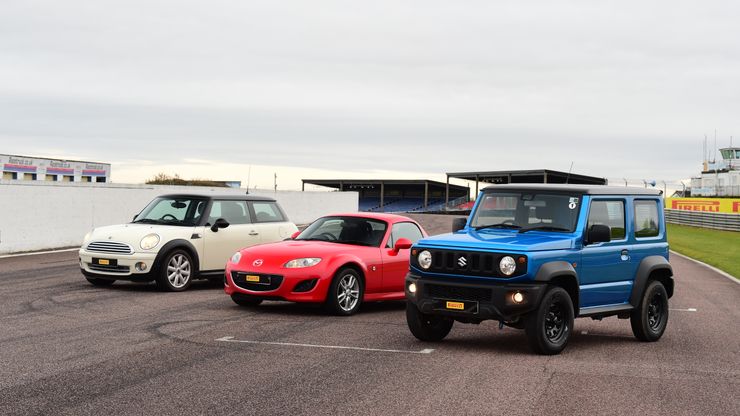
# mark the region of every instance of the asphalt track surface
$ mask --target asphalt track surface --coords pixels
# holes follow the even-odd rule
[[[457,324],[443,343],[429,344],[418,342],[406,328],[403,302],[365,304],[360,314],[346,318],[325,315],[319,308],[270,301],[255,309],[244,309],[233,304],[218,285],[202,282],[186,293],[159,293],[153,285],[118,283],[109,288],[92,287],[80,276],[74,252],[0,259],[0,415],[51,414],[266,415],[277,414],[323,414],[394,415],[398,414],[595,415],[740,415],[740,285],[704,267],[677,256],[671,257],[677,284],[667,331],[658,343],[640,343],[633,338],[628,321],[610,317],[600,322],[578,318],[570,344],[559,357],[534,356],[527,348],[523,332],[507,328],[499,330],[495,322],[473,325]],[[449,228],[449,218],[430,220],[429,228],[443,231]]]

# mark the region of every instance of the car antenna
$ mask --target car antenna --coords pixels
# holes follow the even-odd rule
[[[574,163],[572,160],[570,168],[566,177],[565,184],[568,184],[570,175],[571,174]]]

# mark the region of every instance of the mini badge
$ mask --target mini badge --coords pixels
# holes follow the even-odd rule
[[[577,208],[578,200],[579,199],[575,197],[571,197],[569,201],[569,205],[568,206],[570,210],[573,210]]]

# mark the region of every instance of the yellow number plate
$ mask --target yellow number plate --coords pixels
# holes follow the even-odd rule
[[[247,275],[246,277],[246,281],[249,282],[254,282],[259,283],[260,281],[260,276],[254,275]]]
[[[101,265],[110,265],[110,261],[106,259],[99,259],[98,264]]]
[[[446,303],[446,307],[447,309],[460,310],[464,310],[465,308],[465,306],[463,302],[453,302],[447,301]]]

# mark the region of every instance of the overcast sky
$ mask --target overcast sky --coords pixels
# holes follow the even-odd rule
[[[727,146],[731,134],[740,145],[740,2],[725,1],[383,1],[277,1],[3,0],[0,9],[0,152],[112,162],[115,182],[139,182],[160,171],[203,177],[245,180],[252,164],[252,185],[272,186],[272,172],[277,171],[281,188],[300,188],[300,177],[420,177],[455,171],[547,168],[567,171],[574,161],[574,172],[612,178],[650,178],[673,181],[696,175],[700,170],[703,137],[717,129],[719,146]]]

